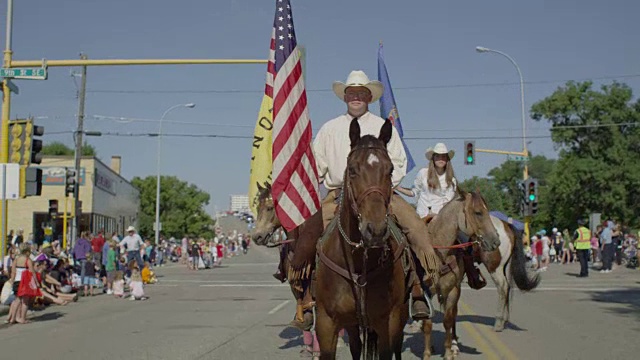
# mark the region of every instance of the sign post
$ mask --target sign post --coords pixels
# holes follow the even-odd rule
[[[3,214],[6,211],[7,199],[19,199],[20,167],[18,164],[2,164],[0,164],[0,192],[1,196],[0,200]],[[6,246],[7,237],[4,235],[0,241],[0,259],[4,259]],[[7,217],[2,217],[1,223],[2,225],[2,233],[6,235],[7,223]]]

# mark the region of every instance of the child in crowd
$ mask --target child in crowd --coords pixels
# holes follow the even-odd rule
[[[89,295],[94,296],[94,288],[97,283],[95,275],[96,275],[95,265],[93,261],[93,254],[88,252],[86,256],[85,269],[85,277],[82,279],[84,287],[84,295],[85,297]]]
[[[131,280],[130,284],[131,294],[130,300],[146,300],[144,292],[144,287],[142,279],[141,272],[137,263],[134,259],[129,263],[129,267],[131,271]]]
[[[114,297],[119,298],[123,298],[124,296],[124,275],[123,271],[115,271],[114,274],[114,280],[112,285],[112,289]]]
[[[109,241],[108,245],[108,249],[105,264],[106,275],[107,281],[107,294],[113,294],[113,289],[114,277],[116,270],[116,250],[115,252],[116,242],[114,241]]]
[[[145,265],[141,272],[142,282],[145,284],[153,284],[157,282],[157,279],[154,272],[151,270],[150,263],[145,261]]]

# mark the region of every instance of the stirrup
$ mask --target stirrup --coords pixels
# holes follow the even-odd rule
[[[424,296],[424,292],[422,296],[427,306],[429,311],[428,316],[429,320],[433,318],[433,307],[430,300],[427,296]],[[412,320],[413,318],[413,297],[412,293],[410,293],[409,300],[409,316]]]

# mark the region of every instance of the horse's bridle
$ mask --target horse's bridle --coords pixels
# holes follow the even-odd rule
[[[389,188],[388,194],[385,194],[385,189],[378,186],[373,186],[368,188],[356,197],[354,195],[353,187],[352,187],[349,175],[349,170],[347,166],[345,174],[346,183],[340,197],[339,207],[337,216],[339,217],[341,212],[344,199],[344,191],[348,193],[347,197],[350,205],[359,222],[360,222],[362,217],[359,208],[366,197],[374,193],[380,194],[384,198],[386,213],[386,219],[388,220],[390,213],[390,202],[392,193]],[[338,220],[338,229],[344,240],[350,245],[356,248],[360,247],[364,247],[364,243],[362,239],[358,243],[351,241],[342,227],[341,222]],[[347,158],[348,160],[354,152],[361,150],[366,150],[370,149],[386,151],[386,148],[375,146],[367,146],[363,147],[357,147],[351,150]]]

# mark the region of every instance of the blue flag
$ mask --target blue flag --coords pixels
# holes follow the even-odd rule
[[[384,85],[384,91],[382,96],[380,99],[380,116],[390,120],[396,129],[401,139],[408,160],[407,169],[407,173],[415,167],[415,163],[403,138],[403,131],[391,85],[383,57],[383,47],[381,42],[380,44],[378,54],[378,80]]]

